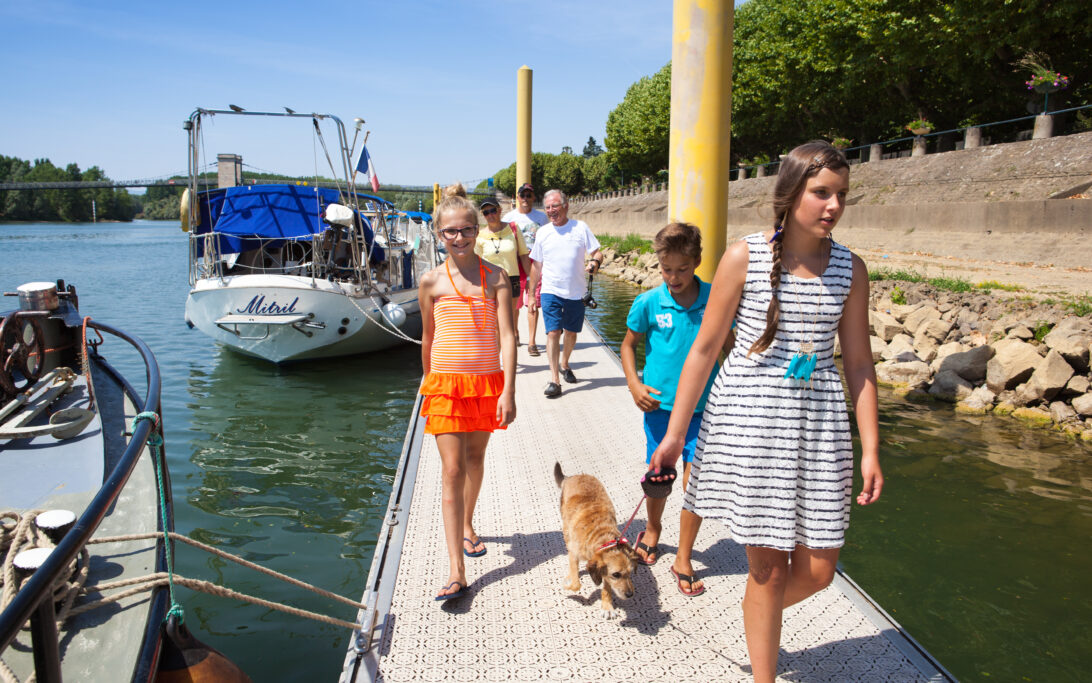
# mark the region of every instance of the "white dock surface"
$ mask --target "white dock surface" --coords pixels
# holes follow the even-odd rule
[[[524,344],[518,350],[517,419],[507,430],[494,433],[487,450],[485,479],[475,517],[476,529],[489,550],[482,558],[466,558],[469,595],[443,604],[432,600],[449,576],[441,514],[440,460],[433,437],[407,436],[408,467],[397,483],[388,522],[391,538],[381,538],[364,600],[376,608],[371,648],[350,646],[342,681],[751,681],[740,607],[746,580],[746,555],[717,520],[704,521],[693,558],[707,591],[694,599],[681,595],[669,570],[676,549],[681,498],[678,482],[667,504],[658,563],[637,569],[634,598],[614,601],[622,617],[606,621],[598,604],[598,590],[582,567],[579,594],[562,589],[568,567],[558,511],[559,492],[551,471],[558,460],[567,474],[586,473],[599,477],[612,497],[620,525],[629,518],[642,495],[638,481],[645,469],[641,414],[632,402],[616,357],[586,325],[571,359],[579,384],[564,384],[561,398],[547,400],[542,393],[549,374],[546,356],[530,357]],[[839,575],[832,587],[785,611],[778,680],[791,681],[944,681],[950,678],[845,577]],[[643,505],[627,534],[631,544],[646,522]],[[419,464],[411,457],[420,444]]]

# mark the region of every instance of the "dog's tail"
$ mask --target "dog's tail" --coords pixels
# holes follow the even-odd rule
[[[554,477],[556,482],[559,487],[561,487],[565,478],[566,478],[562,470],[561,466],[559,462],[555,462],[554,473]]]

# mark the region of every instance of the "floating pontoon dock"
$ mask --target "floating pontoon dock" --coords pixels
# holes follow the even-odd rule
[[[532,359],[523,345],[518,350],[517,419],[507,430],[494,433],[487,452],[485,477],[474,525],[488,548],[486,556],[466,559],[469,595],[443,604],[432,600],[447,579],[448,569],[441,514],[440,461],[433,438],[423,436],[423,420],[412,416],[390,503],[362,602],[370,606],[357,617],[363,628],[353,634],[341,682],[374,681],[751,681],[740,607],[746,580],[746,555],[718,521],[705,521],[694,552],[695,567],[708,589],[698,598],[683,597],[669,571],[677,541],[681,497],[678,484],[668,500],[660,546],[663,554],[655,566],[638,568],[633,599],[615,601],[622,617],[606,621],[598,605],[598,590],[582,569],[582,590],[575,594],[561,588],[568,570],[558,511],[559,492],[551,472],[556,459],[567,474],[590,473],[601,479],[611,495],[620,523],[629,518],[642,495],[638,481],[645,468],[642,420],[629,395],[617,357],[587,325],[571,359],[579,384],[563,384],[563,396],[548,400],[542,393],[549,374],[545,354]],[[844,574],[839,573],[832,586],[785,612],[779,675],[785,681],[942,681],[955,680]],[[630,543],[645,525],[643,508],[627,533]]]

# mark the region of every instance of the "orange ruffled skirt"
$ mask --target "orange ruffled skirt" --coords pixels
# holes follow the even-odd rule
[[[506,429],[498,424],[496,413],[498,399],[504,389],[504,371],[483,375],[430,372],[425,378],[420,389],[423,398],[421,415],[427,418],[425,434],[484,431],[492,432],[496,429]]]

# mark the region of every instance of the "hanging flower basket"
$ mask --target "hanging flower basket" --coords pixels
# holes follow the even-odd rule
[[[1026,83],[1028,89],[1041,94],[1048,94],[1068,87],[1070,78],[1059,73],[1046,71],[1034,74]]]
[[[905,127],[908,130],[916,135],[924,135],[930,132],[935,128],[934,124],[923,118],[922,118],[909,122]]]

